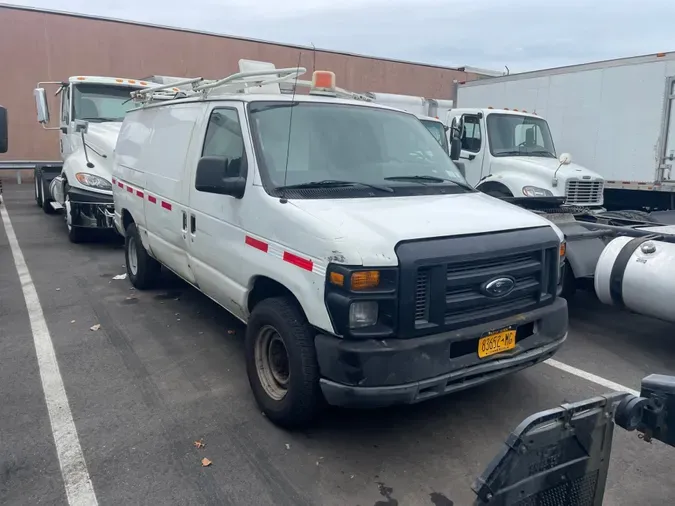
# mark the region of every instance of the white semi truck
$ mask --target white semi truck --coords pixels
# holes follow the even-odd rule
[[[604,181],[604,208],[638,219],[648,218],[643,212],[650,212],[650,219],[663,223],[675,223],[675,172],[672,167],[675,156],[675,120],[671,111],[675,94],[675,53],[671,52],[550,69],[480,80],[457,85],[457,104],[461,107],[507,107],[530,111],[547,118],[555,146],[572,154],[575,161],[600,175]]]
[[[34,91],[38,120],[45,129],[58,131],[62,164],[36,165],[35,170],[35,201],[47,214],[63,209],[69,238],[72,242],[80,242],[89,237],[94,230],[105,230],[114,231],[112,220],[114,208],[112,194],[111,172],[113,151],[124,115],[134,105],[131,99],[132,91],[154,86],[150,81],[112,77],[86,76],[73,76],[62,82],[40,82]],[[58,126],[50,126],[50,114],[46,86],[52,87],[59,100]]]

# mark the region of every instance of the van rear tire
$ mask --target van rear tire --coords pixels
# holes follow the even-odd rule
[[[140,290],[151,288],[156,282],[159,277],[161,270],[161,264],[156,260],[150,256],[144,247],[137,227],[135,223],[130,223],[126,229],[125,240],[125,263],[128,276],[133,286]]]
[[[322,399],[319,382],[319,371],[314,342],[315,333],[309,324],[297,302],[292,297],[280,297],[262,300],[252,311],[246,332],[245,349],[246,367],[250,385],[257,403],[267,418],[279,426],[291,429],[305,427],[311,424],[319,413],[322,403]]]
[[[34,177],[35,197],[36,203],[38,207],[42,207],[43,203],[43,195],[42,180],[41,173],[37,167],[34,171]]]

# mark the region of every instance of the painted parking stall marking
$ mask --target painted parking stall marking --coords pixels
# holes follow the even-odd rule
[[[98,503],[84,457],[56,357],[52,340],[36,290],[13,228],[9,215],[4,206],[0,205],[0,212],[16,268],[21,284],[33,336],[40,376],[57,455],[69,506],[96,506]]]

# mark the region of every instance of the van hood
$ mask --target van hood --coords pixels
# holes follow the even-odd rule
[[[324,235],[332,232],[335,239],[346,245],[354,245],[363,265],[397,265],[398,261],[394,249],[399,242],[406,240],[467,235],[546,226],[552,226],[562,241],[563,233],[547,220],[533,213],[480,192],[451,195],[350,199],[339,199],[293,200],[288,202],[325,224]]]
[[[551,180],[558,167],[556,177],[560,180],[564,181],[571,179],[602,180],[602,176],[578,164],[572,163],[565,165],[560,165],[560,163],[556,158],[523,156],[513,156],[511,157],[500,157],[494,158],[492,163],[496,165],[508,165],[510,170],[515,170],[522,173],[542,174],[542,169],[550,173]]]

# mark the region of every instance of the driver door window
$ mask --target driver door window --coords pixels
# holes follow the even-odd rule
[[[461,148],[463,150],[475,153],[479,152],[481,147],[481,133],[479,119],[478,117],[474,116],[465,115],[463,119],[464,121],[464,126],[461,139]]]
[[[227,158],[226,172],[222,177],[230,177],[245,176],[245,172],[243,163],[244,149],[242,132],[237,111],[232,109],[216,109],[211,114],[208,125],[202,153],[202,156],[217,156]]]
[[[61,121],[62,125],[68,125],[70,122],[70,90],[67,86],[61,90]]]

